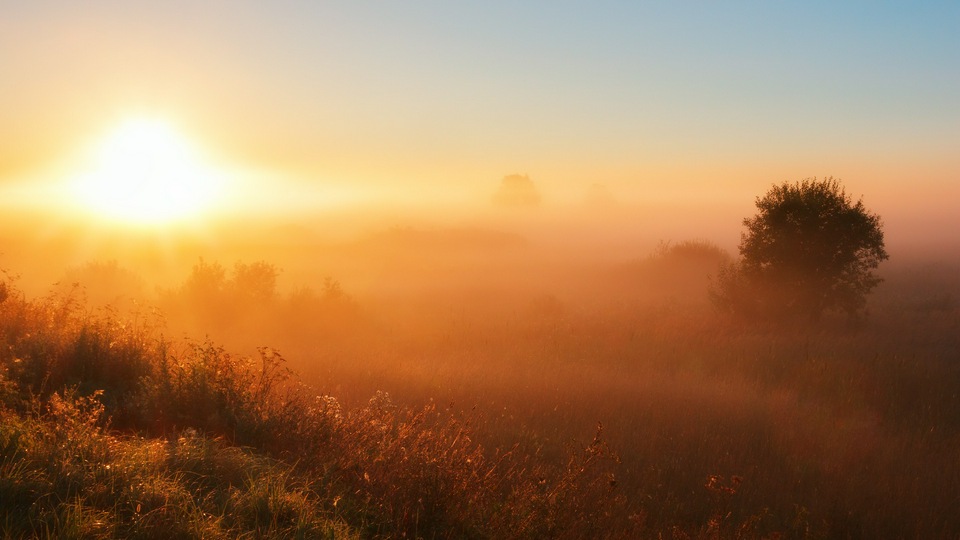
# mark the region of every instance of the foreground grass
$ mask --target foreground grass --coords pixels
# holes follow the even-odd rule
[[[314,395],[296,382],[277,352],[263,348],[256,359],[235,356],[209,343],[187,343],[175,349],[140,319],[123,319],[109,313],[89,314],[63,296],[30,301],[15,292],[0,303],[0,389],[0,529],[6,537],[89,538],[225,537],[278,538],[546,538],[623,537],[629,524],[610,469],[617,462],[598,432],[594,440],[573,450],[560,466],[510,448],[487,450],[478,444],[470,421],[433,405],[414,409],[396,406],[387,394],[378,393],[364,406],[345,411],[334,397]]]
[[[107,434],[100,426],[104,408],[95,395],[81,398],[69,392],[53,394],[43,410],[20,416],[8,410],[0,414],[0,532],[6,538],[40,537],[45,538],[357,538],[355,533],[322,505],[315,493],[294,478],[288,466],[246,449],[228,446],[220,439],[204,437],[190,431],[174,439],[148,439]]]

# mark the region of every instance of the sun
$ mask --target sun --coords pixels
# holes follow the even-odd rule
[[[98,142],[90,156],[90,166],[87,172],[76,177],[72,184],[73,197],[83,208],[99,217],[133,224],[152,225],[169,223],[197,216],[213,208],[223,186],[223,175],[203,162],[192,143],[169,123],[159,119],[135,118],[123,122]]]

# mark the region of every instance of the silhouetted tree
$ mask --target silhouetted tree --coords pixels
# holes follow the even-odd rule
[[[276,298],[276,282],[280,272],[274,265],[261,261],[248,264],[240,262],[235,263],[231,285],[237,298],[244,300],[249,304],[256,303],[268,303]]]
[[[493,200],[497,205],[512,207],[530,207],[539,205],[540,201],[540,196],[536,188],[528,175],[513,174],[504,177],[496,194],[494,195]]]
[[[225,268],[217,262],[207,263],[201,257],[197,264],[193,265],[192,271],[182,288],[184,293],[190,301],[198,303],[221,303],[227,281]]]
[[[739,262],[723,267],[711,295],[718,307],[739,315],[759,317],[806,317],[816,321],[825,310],[843,311],[854,319],[865,307],[867,294],[882,281],[872,272],[888,255],[885,250],[880,217],[866,210],[861,199],[854,203],[837,180],[830,178],[819,181],[814,178],[795,183],[776,185],[763,197],[756,200],[758,215],[743,220],[747,229],[741,237]]]

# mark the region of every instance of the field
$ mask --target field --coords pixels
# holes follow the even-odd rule
[[[960,540],[960,21],[960,2],[815,3],[811,2],[306,2],[141,2],[45,0],[1,3],[0,37],[0,539],[666,540]]]
[[[163,282],[116,261],[74,264],[48,293],[28,294],[26,279],[7,274],[0,306],[3,422],[0,428],[0,528],[5,536],[88,537],[209,537],[638,538],[952,538],[960,536],[960,310],[960,271],[950,258],[892,255],[863,321],[829,316],[815,325],[747,324],[719,314],[707,300],[710,277],[729,254],[709,241],[664,243],[646,254],[599,256],[585,247],[555,249],[545,237],[498,232],[484,228],[446,229],[402,227],[301,254],[305,245],[259,250],[248,245],[218,251],[219,260],[186,252],[189,268]]]

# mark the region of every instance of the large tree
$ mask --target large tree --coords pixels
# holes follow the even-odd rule
[[[776,184],[762,197],[757,198],[758,215],[743,220],[746,230],[741,237],[739,261],[722,269],[712,293],[713,299],[720,307],[744,316],[818,319],[824,311],[841,311],[854,318],[864,310],[868,293],[882,281],[873,271],[888,255],[885,250],[880,217],[866,209],[861,200],[853,202],[837,179],[818,180],[814,178],[795,183]]]

